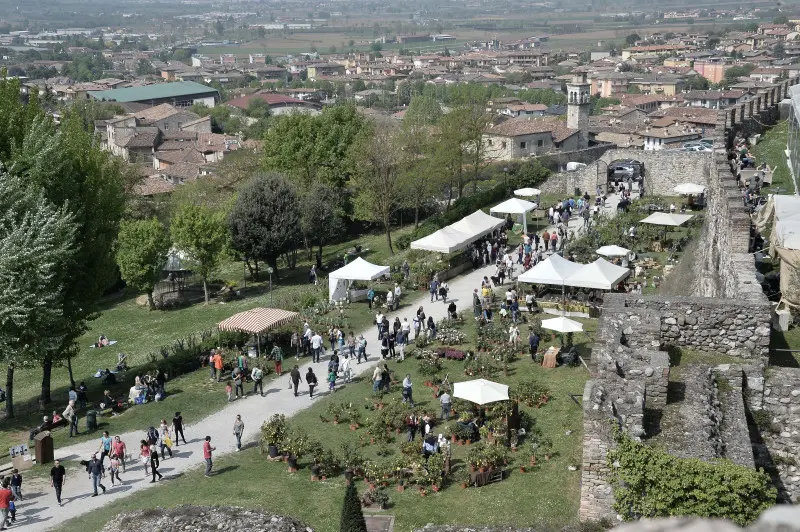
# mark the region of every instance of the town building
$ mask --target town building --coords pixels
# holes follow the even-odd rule
[[[195,104],[202,104],[208,107],[214,107],[219,100],[219,94],[217,90],[211,87],[190,81],[162,83],[141,86],[89,92],[90,97],[99,101],[110,101],[124,103],[143,103],[153,106],[165,103],[178,107],[190,107]]]

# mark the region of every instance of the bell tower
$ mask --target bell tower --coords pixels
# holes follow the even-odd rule
[[[567,83],[568,102],[567,125],[570,129],[574,129],[579,131],[579,150],[588,147],[588,134],[591,86],[587,81],[586,73],[581,73],[574,76],[571,82]]]

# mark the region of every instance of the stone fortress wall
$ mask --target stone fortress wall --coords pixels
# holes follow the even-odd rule
[[[800,82],[797,77],[761,90],[753,100],[718,112],[714,153],[666,153],[609,149],[598,161],[577,172],[556,174],[542,187],[544,193],[573,193],[575,188],[592,191],[599,180],[605,181],[605,167],[616,160],[630,158],[645,163],[645,190],[654,194],[668,194],[677,183],[691,182],[708,186],[707,213],[692,267],[694,277],[686,285],[686,297],[635,296],[615,293],[605,298],[592,355],[592,377],[584,389],[584,431],[580,518],[584,521],[615,517],[606,453],[613,446],[609,420],[613,420],[632,437],[643,441],[657,432],[674,384],[682,396],[668,413],[680,428],[680,437],[667,441],[666,449],[674,455],[709,460],[722,457],[747,467],[763,467],[770,471],[784,501],[798,502],[800,491],[800,369],[769,367],[771,306],[756,280],[754,259],[749,253],[750,223],[727,152],[735,136],[749,136],[778,121],[778,103],[788,95],[788,88]],[[668,348],[684,348],[730,358],[730,362],[713,366],[701,364],[679,366],[680,376],[671,384]],[[755,417],[769,422],[769,431],[755,425]]]

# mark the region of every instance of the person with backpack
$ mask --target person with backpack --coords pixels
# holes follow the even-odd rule
[[[313,397],[313,392],[318,383],[318,380],[311,367],[309,367],[308,371],[305,378],[307,383],[309,387],[309,394],[312,399]]]
[[[155,446],[159,439],[159,433],[157,429],[153,426],[148,428],[146,435],[146,440],[148,445],[152,446],[152,453],[156,454],[155,460],[158,460],[157,450],[155,450]]]
[[[251,376],[254,383],[253,394],[259,393],[259,390],[262,397],[264,396],[263,387],[263,371],[260,366],[256,366],[252,369]]]

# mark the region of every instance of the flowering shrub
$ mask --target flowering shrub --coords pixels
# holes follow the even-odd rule
[[[464,343],[465,339],[465,334],[458,330],[453,328],[443,327],[437,331],[436,339],[441,343],[445,345],[455,345]]]
[[[439,357],[443,357],[449,360],[458,360],[460,361],[466,359],[466,353],[463,351],[450,348],[439,348],[436,352]]]

